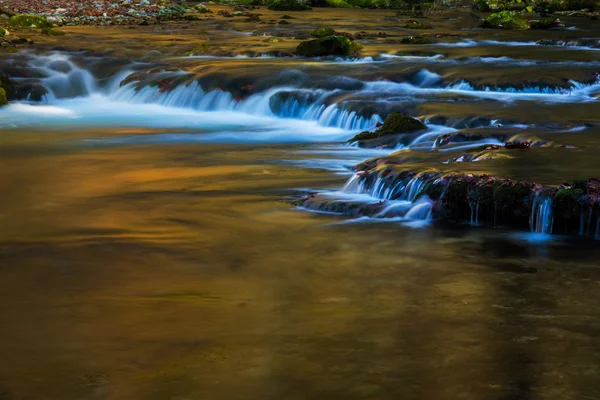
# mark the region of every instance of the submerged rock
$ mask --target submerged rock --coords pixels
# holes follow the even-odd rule
[[[347,56],[355,55],[357,53],[362,49],[361,45],[343,36],[327,36],[322,38],[301,42],[296,49],[296,53],[298,56],[311,57],[316,57],[332,55]]]
[[[55,29],[49,28],[44,28],[41,30],[41,34],[45,36],[62,36],[66,35],[66,32]]]
[[[411,20],[407,22],[404,27],[410,29],[432,29],[432,25],[414,20]]]
[[[379,126],[377,130],[371,132],[367,131],[359,133],[349,140],[349,142],[358,142],[359,146],[367,146],[364,142],[369,140],[378,139],[384,136],[416,132],[428,128],[420,120],[398,112],[393,112],[385,119],[384,123]]]
[[[550,18],[548,19],[538,20],[534,20],[530,21],[530,25],[531,29],[548,29],[558,27],[564,27],[565,25],[561,23],[560,19],[556,19]]]
[[[514,11],[504,11],[492,14],[485,19],[482,24],[482,28],[501,29],[526,30],[530,29],[530,23],[524,18],[522,14]]]
[[[44,17],[31,14],[22,14],[13,16],[9,20],[9,26],[20,28],[51,28],[52,24]]]
[[[414,36],[412,37],[406,37],[402,39],[401,38],[400,44],[404,44],[426,45],[435,43],[436,42],[427,37],[421,36]]]

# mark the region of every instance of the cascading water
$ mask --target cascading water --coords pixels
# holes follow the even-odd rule
[[[553,227],[553,205],[552,198],[541,195],[537,195],[534,200],[530,217],[530,229],[532,233],[547,234],[551,234]]]

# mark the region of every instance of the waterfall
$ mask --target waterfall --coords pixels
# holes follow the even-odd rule
[[[551,234],[553,227],[553,206],[551,197],[544,197],[540,199],[541,195],[537,195],[534,200],[530,217],[530,228],[533,233]]]

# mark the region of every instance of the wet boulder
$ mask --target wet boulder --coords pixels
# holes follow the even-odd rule
[[[57,37],[66,35],[66,32],[60,30],[49,28],[44,28],[41,30],[41,34],[45,36],[52,36]]]
[[[306,11],[313,9],[305,3],[301,1],[297,0],[269,0],[267,4],[268,5],[268,9],[278,11]]]
[[[31,14],[21,14],[13,16],[9,20],[9,26],[20,28],[51,28],[52,24],[44,17]]]
[[[535,20],[529,21],[530,23],[531,29],[547,29],[559,27],[564,27],[565,25],[561,23],[560,19],[548,18],[549,19]]]
[[[530,30],[530,23],[519,12],[511,11],[503,11],[498,13],[494,13],[489,16],[483,21],[482,26],[484,28],[495,29]]]
[[[361,147],[372,147],[364,142],[382,138],[381,137],[388,136],[411,133],[427,129],[426,125],[418,119],[398,112],[393,112],[385,119],[384,123],[379,126],[375,131],[368,131],[362,132],[354,136],[349,142],[358,142]],[[397,139],[402,140],[402,137]]]
[[[311,57],[318,57],[331,55],[346,56],[354,55],[362,49],[361,45],[345,37],[339,36],[327,36],[322,38],[305,41],[299,44],[296,49],[296,53],[298,56]]]

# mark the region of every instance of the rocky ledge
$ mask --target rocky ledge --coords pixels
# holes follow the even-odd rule
[[[398,169],[396,165],[364,163],[357,166],[357,171],[341,192],[311,194],[294,203],[299,206],[310,210],[341,214],[356,217],[372,217],[381,218],[402,217],[417,204],[421,208],[427,208],[429,218],[457,223],[469,223],[491,227],[504,227],[531,230],[538,233],[577,234],[597,237],[600,233],[600,180],[592,179],[566,182],[555,187],[545,187],[535,182],[506,179],[492,176],[455,173],[443,173],[433,170],[419,172]]]

